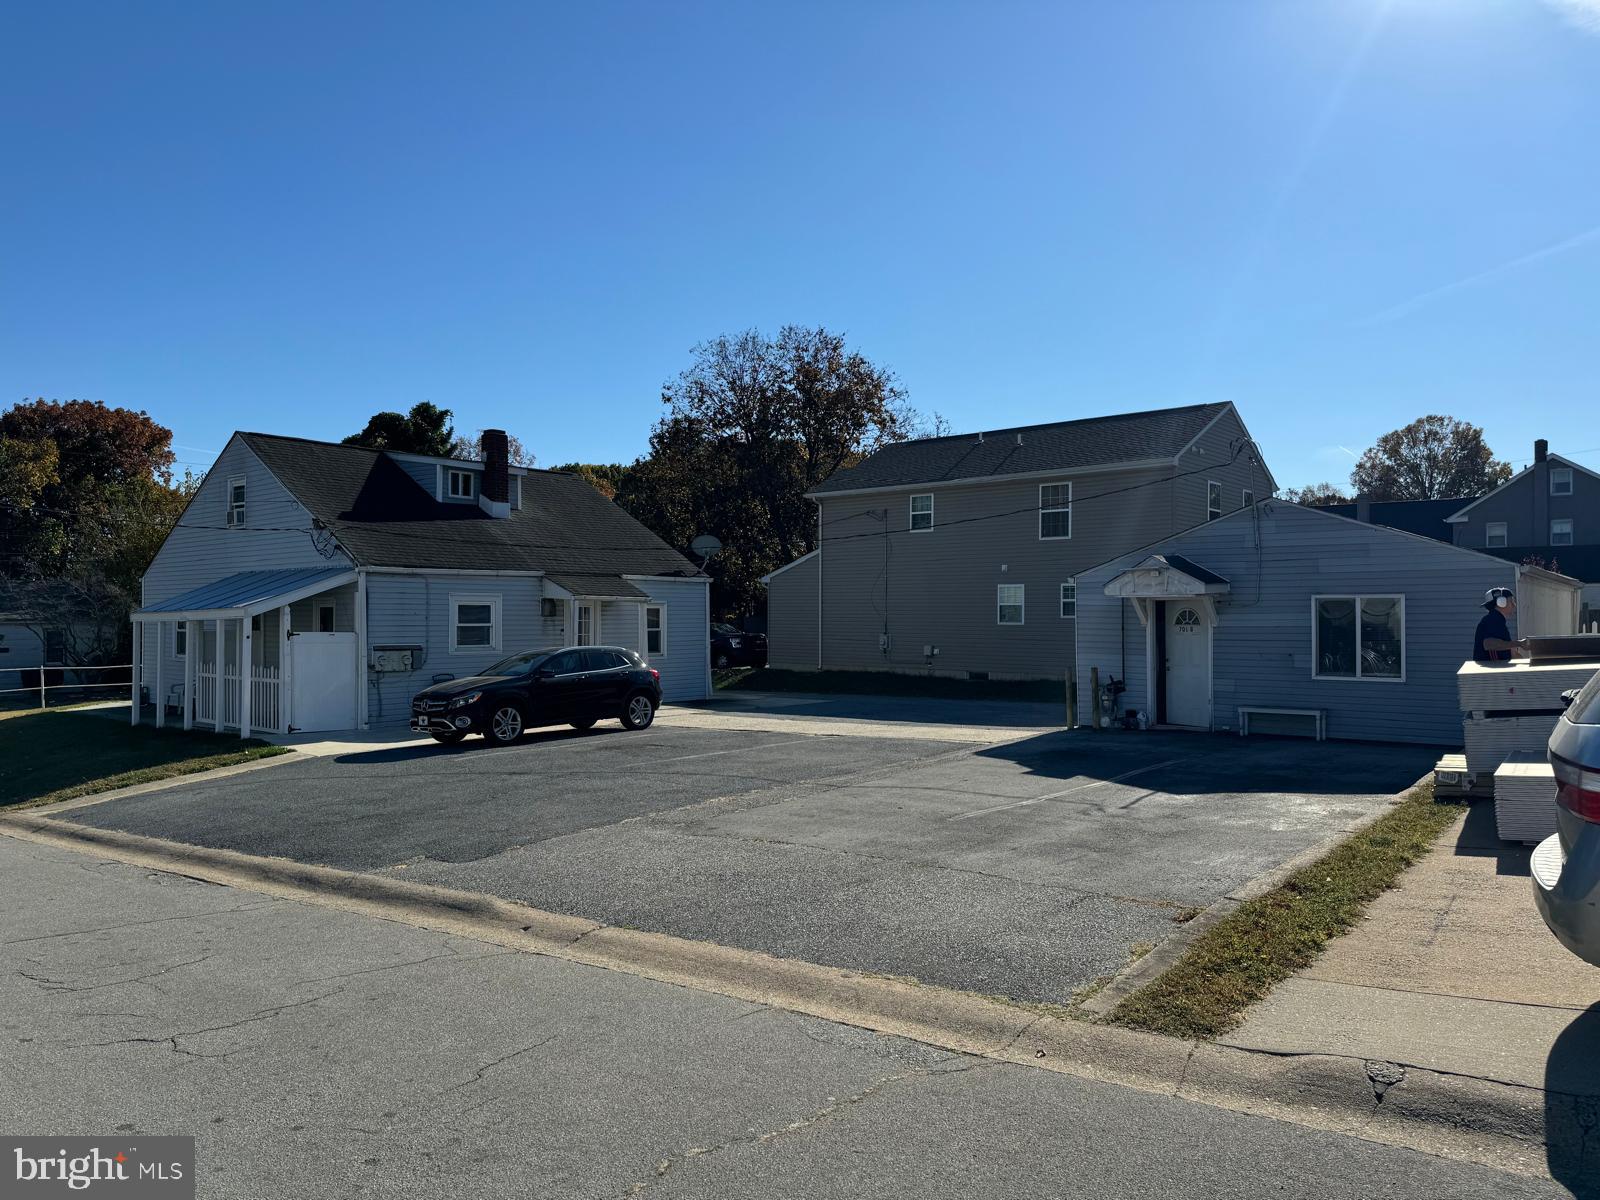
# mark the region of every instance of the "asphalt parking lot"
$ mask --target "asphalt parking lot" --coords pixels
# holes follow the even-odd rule
[[[541,732],[512,748],[405,746],[305,759],[226,779],[190,784],[62,813],[66,819],[186,842],[291,858],[482,891],[612,923],[1027,1000],[1061,1002],[1175,932],[1194,911],[1375,811],[1432,766],[1431,749],[1170,734],[1032,733],[992,746],[922,737],[830,735],[802,723],[780,729],[682,728],[660,723],[648,731]]]

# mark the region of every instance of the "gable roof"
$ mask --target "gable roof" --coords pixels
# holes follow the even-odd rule
[[[1533,472],[1535,464],[1530,464],[1498,487],[1473,500],[1445,519],[1450,524],[1463,522],[1468,519],[1466,515],[1472,508],[1518,483]],[[1547,456],[1547,463],[1558,463],[1563,467],[1570,468],[1584,473],[1595,479],[1600,479],[1600,473],[1559,455],[1552,453]]]
[[[1447,519],[1464,505],[1473,501],[1472,497],[1395,501],[1372,501],[1369,507],[1370,523],[1396,529],[1446,542],[1454,541]],[[1359,520],[1357,502],[1305,506],[1349,519]]]
[[[1180,455],[1205,429],[1233,407],[1225,402],[1113,415],[895,443],[884,446],[858,464],[835,473],[810,493],[818,495],[902,486],[1100,468],[1121,464],[1167,464]]]
[[[627,595],[623,574],[699,576],[691,562],[576,475],[529,469],[522,473],[520,505],[506,518],[491,517],[476,505],[440,503],[386,453],[368,448],[242,431],[237,435],[305,509],[328,528],[359,565],[414,568],[543,571],[560,584],[565,577],[581,589],[609,585],[606,595]]]

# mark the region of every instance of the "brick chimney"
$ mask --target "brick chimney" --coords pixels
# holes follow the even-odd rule
[[[509,444],[506,432],[498,429],[485,429],[481,435],[480,448],[484,469],[479,495],[479,506],[491,516],[499,518],[509,517]]]
[[[1543,463],[1547,461],[1548,455],[1548,441],[1545,439],[1537,439],[1534,444],[1534,463]]]

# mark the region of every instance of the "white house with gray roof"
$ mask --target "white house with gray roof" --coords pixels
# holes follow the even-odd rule
[[[1233,404],[1221,402],[894,443],[831,477],[810,495],[817,507],[817,549],[767,576],[769,665],[809,670],[854,669],[1020,679],[1065,679],[1074,667],[1078,572],[1128,550],[1231,513],[1273,493],[1276,484]]]
[[[551,646],[611,645],[636,650],[659,672],[665,699],[683,701],[709,695],[709,580],[698,568],[577,476],[510,465],[503,432],[485,432],[482,461],[439,458],[257,433],[235,433],[144,575],[142,605],[134,614],[135,694],[154,704],[157,721],[227,730],[283,732],[405,726],[413,693],[442,677],[464,677],[515,651]]]

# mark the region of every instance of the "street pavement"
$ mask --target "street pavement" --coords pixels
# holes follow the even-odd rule
[[[981,1060],[736,1000],[302,903],[279,900],[0,836],[0,1127],[17,1133],[195,1135],[200,1197],[654,1197],[882,1197],[1307,1198],[1393,1197],[1524,1200],[1570,1194],[1549,1182],[1050,1072]]]
[[[991,745],[902,737],[829,735],[798,723],[790,731],[659,727],[642,734],[608,730],[542,733],[517,746],[401,747],[331,755],[75,809],[63,819],[172,840],[398,876],[522,901],[546,910],[828,965],[900,976],[1032,1002],[1066,1003],[1142,951],[1174,936],[1197,909],[1376,813],[1432,763],[1426,748],[1340,745],[1171,734],[1038,733]]]

